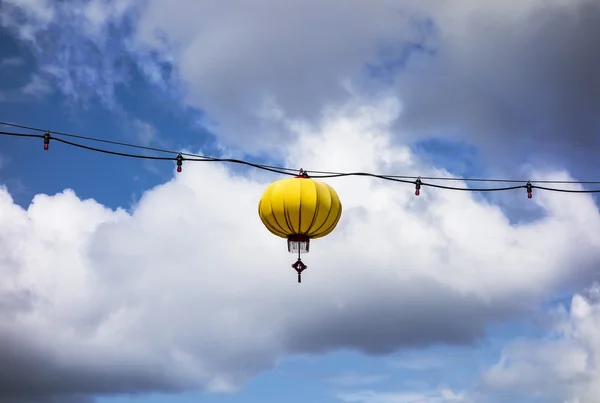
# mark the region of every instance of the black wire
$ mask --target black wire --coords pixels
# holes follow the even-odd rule
[[[79,135],[42,129],[13,123],[4,122],[0,121],[0,125],[4,125],[19,128],[35,131],[91,141],[122,146],[176,155],[180,154],[183,156],[207,160],[208,161],[224,161],[226,160],[190,153],[180,153],[176,151],[165,149],[145,146]],[[532,183],[559,184],[600,184],[600,181],[573,181],[539,180],[495,179],[479,178],[457,177],[420,177],[421,180],[450,181],[501,183],[523,183],[528,182]],[[290,176],[293,172],[294,176],[299,169],[260,164],[255,164],[240,160],[229,160],[225,162],[241,163],[250,166],[260,168],[269,168],[278,173],[282,171],[289,171]],[[343,176],[348,176],[348,174],[338,172],[309,170],[313,178],[329,178]],[[417,176],[389,175],[377,175],[374,177],[383,177],[397,179],[416,180]],[[352,173],[351,176],[359,176],[359,173]],[[26,135],[30,137],[36,137],[36,135]],[[5,134],[11,135],[11,133],[2,132]],[[374,176],[370,174],[366,176]]]
[[[199,160],[214,161],[221,161],[222,159],[215,158],[197,154],[182,152],[159,148],[151,147],[128,143],[79,135],[69,133],[53,131],[0,121],[0,125],[4,125],[19,128],[62,136],[80,139],[102,143],[122,146],[150,151],[179,155],[195,158]],[[255,167],[268,168],[274,172],[281,173],[281,171],[290,171],[287,175],[295,175],[298,171],[297,169],[281,167],[259,164],[255,164],[240,160],[230,160],[227,162],[239,163]],[[41,135],[27,135],[30,137],[44,137]],[[6,134],[11,135],[11,133],[5,132],[1,132],[0,134]],[[134,154],[129,154],[125,156],[131,156]],[[162,159],[160,158],[150,158],[153,159]],[[53,139],[57,139],[56,137],[52,137]],[[137,156],[131,158],[138,158]],[[96,151],[99,149],[93,149]]]
[[[245,165],[257,168],[276,173],[293,176],[297,175],[297,173],[287,172],[277,168],[265,165],[251,163],[251,162],[235,159],[228,159],[200,156],[201,155],[181,153],[181,155],[188,155],[195,158],[184,158],[183,161],[208,162],[227,162]],[[50,139],[79,148],[107,154],[131,158],[155,160],[171,160],[176,161],[178,157],[168,157],[150,156],[112,151],[84,145],[59,138],[51,135]],[[23,137],[27,137],[44,138],[44,135],[21,133],[17,133],[0,131],[0,135],[5,135]],[[163,151],[167,152],[179,155],[179,153],[172,151]],[[107,140],[106,142],[114,144],[120,144],[117,142],[112,142]]]
[[[163,149],[132,144],[104,139],[100,139],[91,137],[73,134],[46,130],[15,124],[3,122],[0,122],[1,125],[3,125],[30,130],[63,136],[91,141],[128,147],[166,153],[175,154],[180,154],[174,151]],[[197,155],[193,155],[196,157],[202,157]]]
[[[544,190],[557,192],[572,193],[600,193],[600,189],[592,190],[581,190],[561,189],[551,188],[539,186],[533,186],[533,188]]]
[[[237,159],[217,158],[207,157],[202,159],[186,158],[183,159],[187,161],[206,162],[226,162],[244,165],[272,172],[290,176],[294,176],[298,175],[298,170],[293,170],[295,172],[289,172],[293,169],[287,168],[274,167],[266,165],[257,164],[242,160]],[[290,170],[285,172],[283,169]]]
[[[600,181],[576,181],[542,180],[534,180],[502,179],[471,178],[467,177],[432,177],[424,176],[418,177],[414,176],[394,175],[381,175],[389,178],[408,179],[415,179],[419,178],[423,180],[450,181],[478,182],[499,183],[524,183],[528,182],[532,183],[562,184],[600,184]],[[311,175],[310,176],[324,178],[331,177],[346,176],[346,174],[328,171],[317,171],[311,170],[310,173],[320,175],[318,176]]]
[[[4,135],[22,137],[29,137],[42,138],[45,136],[41,135],[34,134],[18,133],[8,132],[0,131],[0,135]]]
[[[344,173],[316,176],[311,175],[312,178],[331,178],[349,176],[361,176],[372,177],[392,181],[405,183],[416,184],[416,182],[408,179],[413,177],[402,176],[390,176],[380,175],[362,172],[353,172],[351,173]],[[480,192],[481,191],[501,191],[512,190],[522,188],[526,188],[526,185],[497,188],[461,188],[429,183],[421,181],[420,185],[449,190],[472,191]],[[425,177],[421,177],[418,179],[428,179]],[[308,171],[312,173],[316,171]],[[408,178],[406,179],[400,179],[402,178]]]
[[[47,130],[26,126],[12,123],[4,122],[0,122],[1,125],[9,126],[19,128],[25,129],[33,131],[43,132],[47,132]]]
[[[421,185],[423,185],[441,189],[452,190],[458,190],[478,192],[483,192],[504,191],[513,190],[522,188],[526,188],[526,185],[514,186],[510,187],[494,188],[460,188],[434,184],[430,184],[422,182]]]
[[[193,158],[182,158],[186,161],[203,162],[226,162],[244,165],[280,174],[294,176],[298,174],[289,171],[298,171],[293,169],[252,163],[244,160],[223,158],[217,158],[187,153],[182,153],[131,144],[57,132],[46,131],[25,126],[0,122],[0,124],[46,133],[45,134],[17,133],[0,131],[0,135],[36,138],[44,138],[46,134],[52,133],[59,135],[124,146],[173,154],[190,156]],[[461,188],[424,182],[421,180],[465,180],[460,178],[426,177],[390,176],[361,172],[344,173],[321,171],[304,171],[318,174],[309,176],[315,178],[329,178],[353,176],[371,177],[395,182],[415,184],[419,181],[420,185],[449,190],[476,192],[488,192],[513,190],[527,188],[527,184],[517,186],[493,188]],[[50,135],[50,139],[78,148],[113,155],[139,159],[160,160],[169,160],[176,161],[179,157],[162,157],[118,152],[84,145],[56,137]],[[600,193],[600,189],[590,190],[579,190],[559,189],[533,185],[535,183],[591,184],[600,182],[554,181],[527,181],[487,179],[471,179],[473,181],[529,183],[532,188],[549,191],[569,193]]]
[[[395,177],[375,174],[363,172],[352,172],[350,173],[333,173],[326,175],[308,175],[312,178],[332,178],[352,176],[361,176],[377,178],[392,181],[404,183],[409,183],[413,184],[416,182],[413,180],[403,179]],[[316,172],[318,171],[304,171],[308,173]]]
[[[127,157],[132,158],[144,159],[159,160],[176,160],[176,157],[166,157],[152,156],[132,154],[113,151],[101,149],[80,144],[69,141],[59,138],[55,137],[51,137],[52,140],[56,141],[76,147],[89,150],[107,154]]]

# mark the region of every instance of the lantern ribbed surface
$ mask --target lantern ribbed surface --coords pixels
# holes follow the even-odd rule
[[[326,236],[334,230],[341,216],[342,206],[336,191],[330,186],[324,183],[316,181],[306,177],[298,177],[279,180],[268,186],[259,202],[258,210],[261,221],[272,234],[285,238],[296,235],[303,235],[312,239]]]

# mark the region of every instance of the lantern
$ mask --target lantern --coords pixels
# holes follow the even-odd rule
[[[301,273],[308,267],[302,262],[300,254],[309,253],[310,239],[320,238],[326,236],[334,230],[341,217],[342,205],[336,192],[330,185],[310,179],[305,171],[301,170],[298,176],[277,181],[268,186],[259,202],[258,210],[261,221],[271,233],[282,238],[286,238],[289,252],[298,254],[298,259],[292,266],[298,274],[298,282],[301,283]]]

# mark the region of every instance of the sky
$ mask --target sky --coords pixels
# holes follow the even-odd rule
[[[524,189],[491,194],[424,188],[417,198],[412,185],[361,177],[325,178],[341,198],[344,212],[334,233],[312,242],[301,286],[297,282],[285,241],[270,234],[261,223],[256,209],[263,190],[282,175],[218,162],[186,163],[178,174],[174,162],[130,159],[73,148],[55,141],[44,152],[41,138],[0,137],[0,403],[245,403],[249,402],[380,403],[600,403],[600,212],[594,195],[535,191],[530,201]],[[141,145],[311,170],[354,171],[417,176],[507,177],[522,180],[600,180],[596,151],[600,145],[600,2],[596,0],[376,0],[362,1],[218,0],[0,0],[0,121]],[[594,185],[564,184],[562,188],[583,189]],[[0,125],[1,131],[24,131]]]

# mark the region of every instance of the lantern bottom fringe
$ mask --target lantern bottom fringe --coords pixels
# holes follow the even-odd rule
[[[288,245],[288,251],[291,253],[295,253],[304,254],[309,252],[310,240],[308,236],[302,235],[293,235],[288,237],[287,241]]]

